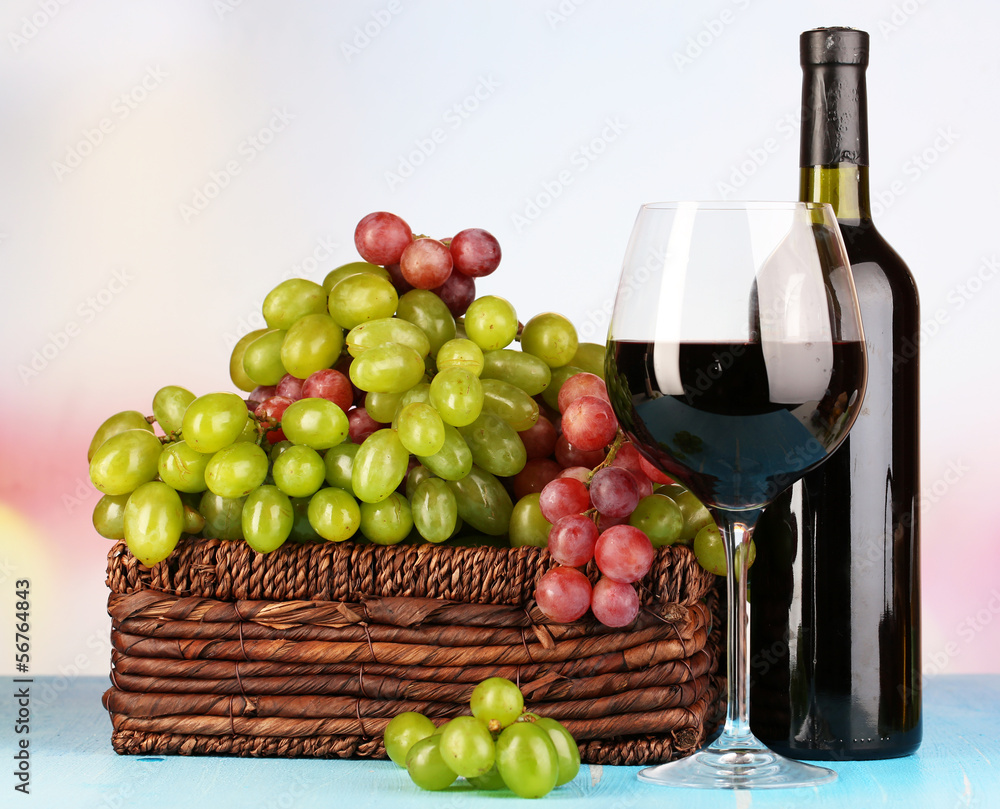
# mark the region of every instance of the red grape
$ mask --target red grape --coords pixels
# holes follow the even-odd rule
[[[606,454],[603,448],[591,451],[584,451],[570,444],[565,435],[559,435],[554,453],[557,460],[564,467],[581,466],[592,469],[604,460]]]
[[[403,275],[399,263],[393,263],[384,267],[389,274],[391,282],[399,295],[403,294],[415,288],[406,279]]]
[[[626,441],[619,447],[611,464],[613,466],[624,468],[634,473],[644,473],[641,466],[642,456],[631,442]]]
[[[349,438],[352,443],[361,444],[369,436],[386,425],[375,421],[367,412],[364,407],[356,407],[347,412],[349,427]]]
[[[653,483],[660,484],[669,484],[675,481],[652,464],[644,457],[640,456],[640,464],[645,474]]]
[[[598,526],[600,533],[611,527],[628,523],[630,523],[630,519],[631,515],[627,515],[618,517],[610,517],[603,514],[598,514]]]
[[[276,394],[276,389],[274,385],[268,386],[257,386],[248,394],[247,399],[248,406],[250,410],[256,410],[257,406]]]
[[[571,402],[585,395],[595,396],[610,402],[605,383],[599,376],[586,372],[579,372],[568,378],[560,387],[557,396],[558,409],[562,413]]]
[[[639,597],[633,585],[615,581],[603,576],[592,588],[591,609],[596,619],[606,626],[613,627],[622,627],[632,623],[638,615],[640,604]]]
[[[592,589],[589,579],[580,571],[573,567],[558,566],[550,569],[540,577],[536,585],[535,598],[539,608],[550,620],[560,623],[567,623],[575,621],[582,617],[590,606]]]
[[[480,277],[488,275],[495,271],[501,260],[501,249],[498,241],[491,233],[479,228],[472,228],[461,231],[451,241],[450,250],[454,260],[454,267],[463,274],[474,277]]]
[[[475,279],[458,272],[452,272],[442,285],[432,290],[448,307],[453,317],[457,318],[463,316],[475,297],[476,293]]]
[[[514,496],[518,500],[527,494],[534,492],[539,492],[552,480],[556,478],[561,470],[561,466],[554,460],[547,458],[534,458],[527,461],[521,471],[514,475],[512,479],[512,485]]]
[[[272,419],[276,422],[280,422],[283,415],[288,406],[293,403],[291,399],[275,395],[261,402],[254,411],[254,415],[259,419]],[[285,440],[284,432],[279,429],[272,429],[266,433],[267,441],[272,444]]]
[[[298,378],[290,374],[286,373],[278,383],[275,388],[276,395],[285,397],[295,401],[302,398],[302,389],[304,380]]]
[[[345,413],[352,407],[354,399],[354,392],[349,379],[342,373],[333,369],[324,369],[313,373],[302,383],[301,398],[324,398],[337,404]]]
[[[408,224],[397,215],[386,212],[373,212],[362,218],[356,227],[354,238],[356,248],[363,259],[371,264],[386,265],[398,263],[404,250],[412,241],[412,232]]]
[[[597,540],[594,552],[597,565],[603,575],[612,580],[627,583],[635,582],[644,577],[649,571],[654,557],[655,551],[649,538],[642,530],[633,526],[624,524],[611,527],[601,533]]]
[[[539,506],[542,514],[550,523],[554,523],[563,516],[574,514],[579,514],[587,510],[590,504],[589,492],[583,483],[573,478],[556,478],[548,483],[540,493]]]
[[[597,451],[607,446],[614,438],[618,429],[618,422],[609,401],[590,395],[584,395],[570,402],[563,412],[561,423],[563,434],[572,446],[584,451]]]
[[[573,466],[564,468],[556,477],[568,477],[577,479],[586,485],[589,485],[590,478],[592,473],[592,469],[584,466]]]
[[[590,494],[593,505],[601,514],[612,518],[628,516],[639,503],[639,489],[633,475],[625,469],[610,466],[598,470],[592,477],[590,488]]]
[[[404,279],[415,288],[430,290],[440,286],[446,282],[452,273],[453,260],[449,249],[438,240],[426,237],[413,240],[404,250],[399,261],[400,270]]]
[[[585,565],[594,557],[595,545],[598,540],[599,532],[597,527],[591,519],[581,514],[572,514],[560,518],[549,531],[547,547],[554,560],[563,565],[578,567]]]
[[[554,452],[558,436],[556,428],[545,416],[539,415],[536,423],[526,430],[518,433],[524,445],[528,459],[550,457]]]
[[[639,473],[629,470],[633,477],[637,485],[640,500],[644,497],[651,495],[653,492],[653,484],[644,473]]]

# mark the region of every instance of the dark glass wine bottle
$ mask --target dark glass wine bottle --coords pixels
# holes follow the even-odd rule
[[[761,515],[755,534],[758,553],[751,574],[751,724],[758,737],[777,751],[795,758],[836,760],[889,758],[913,753],[921,741],[919,590],[919,514],[918,295],[911,273],[873,226],[869,205],[866,90],[869,38],[865,32],[845,27],[803,32],[800,43],[803,80],[800,199],[831,203],[841,226],[859,295],[869,368],[864,408],[843,445],[821,465],[784,493]]]

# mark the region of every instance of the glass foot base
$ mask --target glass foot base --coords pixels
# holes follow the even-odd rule
[[[720,740],[686,758],[643,769],[637,774],[640,781],[667,786],[700,788],[743,789],[809,787],[833,781],[837,778],[837,773],[829,769],[786,758],[770,750],[755,739],[746,745],[720,744]]]

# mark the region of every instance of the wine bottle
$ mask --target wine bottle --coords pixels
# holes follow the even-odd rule
[[[803,75],[800,199],[832,204],[846,244],[860,302],[869,368],[865,407],[844,443],[826,462],[782,494],[760,517],[755,533],[758,554],[751,572],[751,722],[753,731],[774,750],[795,758],[836,760],[889,758],[909,754],[919,746],[922,733],[920,687],[919,513],[918,296],[910,271],[873,226],[869,200],[866,90],[869,38],[863,30],[827,28],[804,32],[799,40]]]

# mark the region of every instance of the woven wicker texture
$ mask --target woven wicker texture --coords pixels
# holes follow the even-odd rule
[[[584,762],[634,765],[669,760],[699,747],[720,714],[715,579],[700,568],[686,547],[660,548],[650,574],[639,584],[644,609],[632,626],[615,631],[587,619],[568,625],[550,623],[532,601],[535,581],[551,563],[538,548],[394,546],[339,544],[292,545],[267,555],[256,554],[244,543],[197,539],[184,541],[167,561],[147,570],[118,542],[110,552],[108,570],[113,686],[103,697],[112,719],[114,749],[127,754],[204,754],[254,756],[385,757],[380,737],[389,719],[401,711],[416,710],[440,721],[466,711],[472,688],[488,676],[505,676],[520,684],[530,710],[561,720],[578,740]]]

